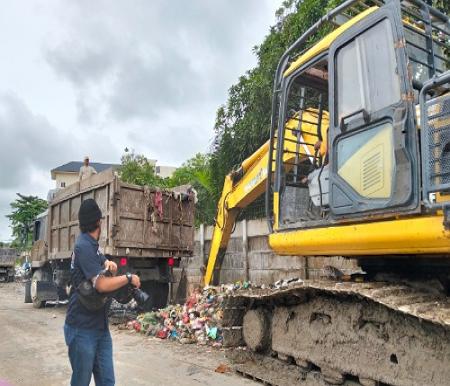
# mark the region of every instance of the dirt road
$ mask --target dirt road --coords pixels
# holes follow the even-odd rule
[[[16,283],[4,284],[0,282],[0,386],[3,380],[14,386],[57,386],[69,384],[70,370],[63,334],[63,326],[66,308],[64,307],[36,310],[29,304],[23,304],[23,285]],[[147,338],[128,331],[120,331],[112,326],[116,378],[118,386],[161,385],[255,385],[255,383],[233,374],[220,374],[213,371],[222,363],[227,363],[224,353],[219,350],[191,345],[184,345]]]

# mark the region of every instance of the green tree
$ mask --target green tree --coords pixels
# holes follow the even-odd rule
[[[196,207],[196,223],[212,223],[216,212],[216,202],[214,198],[214,187],[210,165],[210,156],[205,154],[198,153],[192,158],[187,161],[180,167],[176,170],[169,180],[169,186],[172,187],[188,184],[192,186],[196,190],[197,194],[198,203]]]
[[[272,27],[262,43],[254,48],[254,52],[257,57],[257,66],[240,77],[237,84],[230,87],[227,102],[219,108],[216,115],[215,130],[215,137],[211,159],[211,166],[215,198],[219,197],[225,175],[236,165],[240,163],[264,143],[269,137],[273,82],[277,64],[285,50],[326,12],[341,2],[340,0],[287,0],[282,2],[281,7],[276,11],[277,23]],[[320,33],[325,33],[326,29]]]
[[[119,173],[121,180],[125,182],[142,186],[146,185],[151,186],[165,187],[167,185],[167,181],[155,174],[154,165],[150,160],[143,155],[135,154],[134,151],[130,152],[126,151],[121,160],[121,165],[119,169]]]
[[[17,193],[18,198],[10,204],[12,211],[9,215],[5,216],[10,220],[10,226],[11,226],[14,239],[10,245],[17,248],[20,250],[25,250],[31,247],[32,243],[32,232],[34,220],[36,216],[43,212],[48,206],[47,201],[34,196],[27,196]]]
[[[450,2],[447,0],[434,0],[432,1],[428,0],[427,3],[431,4],[439,10],[447,15],[449,15],[450,13]]]

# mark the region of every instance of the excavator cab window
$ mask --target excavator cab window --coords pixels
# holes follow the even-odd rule
[[[279,149],[282,153],[282,164],[279,169],[281,183],[280,190],[280,228],[286,227],[297,226],[315,219],[319,220],[323,214],[321,210],[325,207],[325,203],[317,205],[320,199],[317,200],[319,192],[311,195],[310,185],[316,186],[318,182],[311,182],[323,168],[327,162],[328,99],[328,61],[323,58],[305,70],[292,75],[287,85],[285,96],[285,110],[282,149],[281,144]]]
[[[388,19],[385,19],[350,41],[337,51],[335,61],[337,89],[336,96],[337,113],[335,117],[335,124],[339,124],[345,131],[348,127],[349,122],[364,114],[369,114],[396,103],[401,99],[400,90],[400,79],[396,71],[397,65],[392,35],[391,25]]]

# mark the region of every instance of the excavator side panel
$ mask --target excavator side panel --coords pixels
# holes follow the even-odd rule
[[[405,255],[434,254],[450,254],[450,231],[445,229],[443,225],[443,214],[434,216],[382,221],[346,225],[332,226],[325,228],[308,229],[274,233],[269,235],[269,244],[275,253],[283,255],[355,256],[400,254]]]

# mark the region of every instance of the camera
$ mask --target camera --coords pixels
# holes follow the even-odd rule
[[[140,306],[144,308],[144,307],[148,301],[149,301],[150,297],[147,293],[142,290],[137,288],[133,288],[132,291],[132,295],[134,299],[137,303]]]
[[[144,291],[135,287],[130,284],[121,288],[113,293],[112,296],[115,300],[122,304],[127,304],[130,300],[134,299],[140,308],[146,310],[150,310],[151,306],[151,299],[149,295]]]

